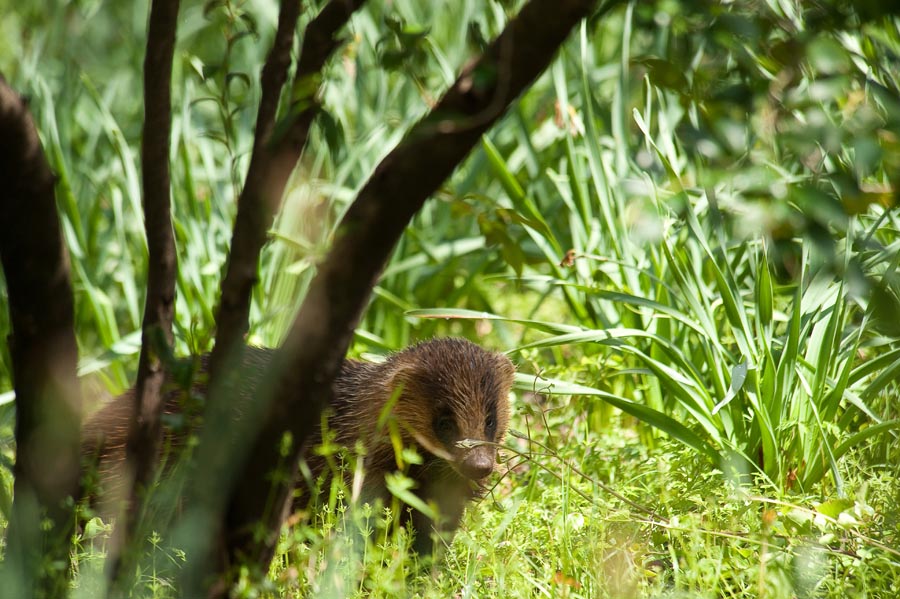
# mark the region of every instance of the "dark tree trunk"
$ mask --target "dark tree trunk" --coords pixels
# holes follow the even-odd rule
[[[234,486],[224,528],[227,532],[222,550],[229,563],[249,560],[265,572],[279,534],[303,441],[308,437],[330,397],[330,389],[370,291],[407,223],[517,96],[544,70],[571,29],[593,9],[596,0],[531,0],[481,58],[466,69],[428,117],[411,129],[402,143],[383,160],[341,222],[331,252],[320,267],[286,341],[264,378],[274,385],[272,401],[256,407],[267,410],[239,485]],[[278,441],[288,432],[294,440],[286,457]],[[252,534],[262,522],[265,535]]]
[[[143,547],[134,539],[140,520],[142,500],[152,479],[158,459],[162,433],[160,421],[162,409],[161,389],[165,376],[165,368],[158,354],[171,348],[177,269],[177,258],[171,214],[169,159],[172,120],[171,95],[172,62],[175,46],[179,0],[154,0],[151,4],[144,69],[144,120],[142,134],[141,158],[144,214],[148,248],[148,282],[142,328],[142,343],[134,399],[134,409],[126,446],[126,474],[131,480],[124,517],[120,517],[109,559],[109,568],[113,584],[110,594],[121,594],[133,578],[136,559]]]
[[[73,505],[78,494],[81,396],[76,376],[77,348],[73,330],[73,300],[67,253],[62,239],[54,192],[54,178],[40,144],[38,135],[25,103],[0,77],[0,192],[0,255],[7,286],[12,333],[9,340],[16,397],[16,431],[15,496],[7,540],[2,586],[4,597],[64,597],[67,593],[70,558],[70,540],[74,525]]]

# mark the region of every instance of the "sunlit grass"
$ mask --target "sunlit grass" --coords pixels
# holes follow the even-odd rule
[[[867,589],[890,589],[900,574],[896,532],[885,535],[884,520],[892,518],[895,468],[865,480],[853,474],[847,480],[850,497],[837,503],[806,495],[752,492],[695,460],[693,452],[666,442],[650,452],[627,427],[619,434],[593,435],[585,430],[587,419],[567,420],[561,397],[523,399],[513,426],[532,432],[511,439],[493,490],[470,508],[458,534],[437,563],[410,553],[408,536],[390,512],[378,506],[350,504],[339,485],[335,503],[314,513],[295,513],[279,543],[267,582],[245,578],[237,588],[240,597],[278,597],[287,594],[323,597],[494,597],[541,596],[594,597],[731,596],[752,597],[855,596]],[[137,591],[140,597],[173,597],[171,566],[182,557],[154,535]],[[88,597],[102,589],[103,541],[109,529],[88,528],[77,556],[76,597]]]

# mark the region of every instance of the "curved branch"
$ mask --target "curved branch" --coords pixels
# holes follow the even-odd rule
[[[54,179],[26,105],[0,75],[0,189],[0,256],[7,285],[12,332],[9,341],[16,395],[16,431],[15,496],[8,534],[2,586],[9,596],[64,596],[68,588],[69,545],[74,523],[72,498],[78,498],[81,395],[76,375],[77,348],[73,330],[73,300],[68,257],[61,233],[55,200]],[[47,530],[42,523],[47,517],[52,525]]]

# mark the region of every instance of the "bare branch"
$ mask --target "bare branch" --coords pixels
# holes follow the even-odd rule
[[[383,160],[341,222],[332,249],[318,271],[285,344],[262,380],[275,381],[275,400],[271,402],[248,464],[233,491],[228,517],[227,552],[232,561],[247,557],[266,569],[280,529],[301,447],[319,419],[320,411],[330,398],[331,386],[370,291],[407,223],[517,96],[544,70],[569,32],[596,5],[596,0],[531,0],[481,58],[466,69],[428,117],[412,128],[402,143]],[[285,433],[291,433],[293,444],[287,458],[278,443]],[[261,538],[252,534],[261,521],[269,534]],[[271,476],[278,463],[287,464],[282,476]]]
[[[257,280],[257,266],[260,252],[281,200],[288,179],[295,166],[306,143],[310,126],[320,108],[314,96],[318,86],[308,86],[318,75],[328,58],[340,44],[336,34],[362,4],[364,0],[331,0],[306,28],[296,75],[291,108],[281,123],[275,123],[277,105],[290,65],[290,52],[300,4],[299,0],[284,0],[281,5],[278,27],[273,45],[262,73],[262,95],[257,118],[253,151],[244,187],[239,200],[227,272],[222,285],[222,293],[216,319],[217,330],[216,343],[210,362],[210,377],[215,385],[221,374],[233,369],[221,367],[228,353],[242,345],[242,340],[247,331],[251,292]],[[217,397],[215,386],[211,391],[211,397]]]
[[[0,75],[0,199],[0,254],[7,286],[12,332],[9,340],[16,394],[16,430],[15,499],[8,534],[2,586],[5,596],[62,597],[67,593],[71,534],[73,530],[73,498],[78,498],[81,395],[76,376],[77,348],[73,330],[73,301],[68,258],[61,234],[54,194],[54,179],[26,105]],[[50,520],[49,530],[44,525],[45,517]]]
[[[169,159],[171,135],[171,89],[172,67],[180,0],[154,0],[151,4],[144,69],[144,119],[142,135],[142,178],[145,224],[148,246],[148,281],[142,329],[142,344],[134,398],[135,403],[126,444],[126,475],[132,477],[124,517],[117,528],[109,562],[114,585],[127,584],[133,572],[134,558],[140,544],[133,542],[139,519],[141,501],[152,478],[158,458],[162,434],[160,419],[162,410],[161,389],[166,374],[158,355],[160,340],[171,347],[177,268],[177,258],[171,214]]]

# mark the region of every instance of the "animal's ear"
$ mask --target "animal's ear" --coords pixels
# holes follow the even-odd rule
[[[512,386],[514,381],[514,377],[516,370],[515,366],[505,354],[497,354],[499,365],[499,370],[503,377],[507,393]]]
[[[392,393],[403,393],[404,391],[409,391],[415,386],[419,376],[419,365],[412,362],[399,364],[394,370],[389,379],[389,385]]]

